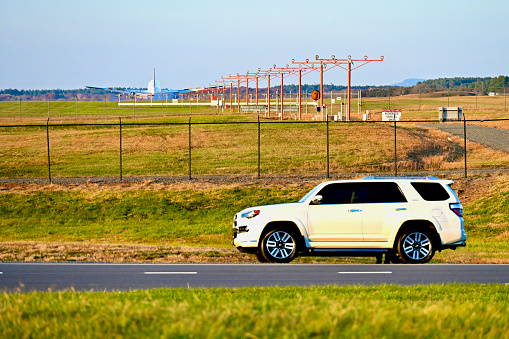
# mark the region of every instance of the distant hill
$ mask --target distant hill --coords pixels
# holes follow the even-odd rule
[[[426,79],[422,79],[410,78],[412,79],[407,79],[399,83],[396,83],[389,86],[404,87],[408,87],[415,86],[417,83],[426,81]]]

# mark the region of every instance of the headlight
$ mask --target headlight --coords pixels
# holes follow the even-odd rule
[[[255,217],[260,214],[260,210],[253,210],[242,213],[241,216],[242,218],[246,218],[250,219]]]

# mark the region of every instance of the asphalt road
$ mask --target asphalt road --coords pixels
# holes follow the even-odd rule
[[[364,285],[381,284],[392,284],[407,285],[441,283],[497,283],[509,285],[509,265],[458,265],[454,264],[398,265],[365,265],[307,264],[123,264],[61,263],[0,263],[0,289],[8,291],[18,290],[27,291],[37,290],[41,291],[74,289],[81,291],[114,291],[168,287],[182,287],[186,288],[209,287],[280,286],[304,286],[333,284],[340,285],[360,284]]]

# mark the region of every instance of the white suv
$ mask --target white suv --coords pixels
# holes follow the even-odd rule
[[[425,263],[431,260],[436,250],[451,249],[466,245],[466,234],[464,230],[463,208],[451,187],[453,181],[440,179],[436,177],[366,177],[359,180],[332,181],[321,183],[304,196],[299,202],[248,208],[236,214],[234,220],[234,234],[233,245],[241,251],[256,254],[260,262],[289,262],[299,255],[374,255],[379,263],[385,253],[385,262]]]

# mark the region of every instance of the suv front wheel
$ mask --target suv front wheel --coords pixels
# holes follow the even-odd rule
[[[433,244],[430,232],[420,229],[410,229],[403,233],[398,242],[397,249],[400,258],[406,263],[414,264],[427,263],[433,258],[435,250]]]
[[[287,263],[291,261],[296,257],[297,251],[297,246],[296,237],[290,232],[285,230],[277,229],[267,233],[262,241],[261,248],[261,253],[266,260],[270,262],[277,263]]]

